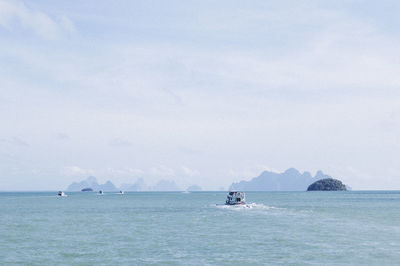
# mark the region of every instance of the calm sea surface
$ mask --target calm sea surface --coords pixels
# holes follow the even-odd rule
[[[56,197],[56,192],[36,193],[0,193],[0,264],[59,265],[63,264],[86,265],[177,265],[263,265],[400,265],[400,192],[376,192],[247,192],[247,201],[253,208],[215,206],[225,201],[226,193],[220,192],[172,193],[127,193],[123,195],[108,193],[101,195],[94,193],[68,193],[68,197]]]

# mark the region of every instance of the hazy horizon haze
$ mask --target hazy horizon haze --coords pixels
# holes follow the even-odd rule
[[[196,184],[207,190],[226,188],[232,183],[257,177],[263,170],[282,172],[291,167],[314,174],[320,170],[357,190],[400,189],[400,166],[397,161],[400,154],[400,18],[400,2],[394,1],[254,1],[73,1],[57,2],[46,0],[24,1],[0,0],[0,190],[46,190],[63,189],[74,181],[79,181],[93,175],[102,183],[110,179],[114,184],[131,183],[142,177],[150,186],[163,179],[172,180],[183,188]]]

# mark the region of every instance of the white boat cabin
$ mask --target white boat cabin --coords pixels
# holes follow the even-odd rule
[[[228,205],[234,205],[245,204],[245,194],[244,192],[234,191],[230,191],[227,196],[226,203]]]

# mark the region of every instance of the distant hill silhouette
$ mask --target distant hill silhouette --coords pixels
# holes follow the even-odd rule
[[[296,168],[290,168],[282,173],[278,173],[267,171],[262,172],[259,176],[254,178],[249,181],[242,181],[237,183],[233,183],[230,187],[230,190],[257,191],[306,191],[309,185],[318,180],[326,178],[331,178],[330,176],[326,175],[321,171],[318,171],[314,177],[308,172],[300,173]]]
[[[202,191],[202,188],[200,186],[196,185],[191,185],[193,186],[189,186],[186,190],[187,191]]]
[[[91,188],[93,191],[97,191],[102,190],[106,192],[109,191],[121,191],[119,190],[126,191],[183,191],[174,181],[168,180],[161,180],[157,182],[154,186],[150,186],[146,185],[146,184],[142,178],[140,178],[133,184],[122,184],[120,188],[118,188],[110,181],[108,181],[104,184],[99,184],[96,178],[90,175],[88,178],[82,181],[78,182],[74,182],[68,186],[67,191],[80,191],[83,189]],[[193,191],[197,189],[201,188],[197,186],[192,186]]]
[[[147,185],[145,183],[143,179],[144,178],[140,178],[133,184],[122,184],[120,189],[124,191],[136,191],[134,192],[141,191],[149,191],[149,189]]]
[[[182,191],[182,190],[174,181],[168,180],[161,180],[153,186],[149,186],[144,182],[143,178],[139,178],[134,184],[122,184],[121,186],[121,190],[126,191]]]
[[[153,187],[151,187],[151,190],[154,191],[182,191],[182,190],[179,186],[178,187],[174,181],[166,180],[161,180]]]
[[[80,191],[85,188],[91,188],[95,191],[103,190],[104,191],[119,191],[111,181],[108,181],[104,184],[98,184],[97,180],[94,176],[89,176],[88,178],[80,182],[73,182],[69,187],[68,185],[67,191]]]

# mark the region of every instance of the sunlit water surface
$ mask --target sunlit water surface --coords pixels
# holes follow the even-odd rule
[[[57,197],[56,192],[36,193],[5,193],[0,193],[0,263],[9,265],[22,264],[45,265],[76,264],[81,265],[145,265],[173,265],[177,264],[204,265],[258,265],[262,264],[333,265],[395,265],[400,263],[400,192],[249,192],[246,197],[251,208],[216,206],[225,201],[226,193],[221,192],[171,193],[126,193],[122,195],[111,193],[100,195],[93,193],[67,193],[68,197]]]

